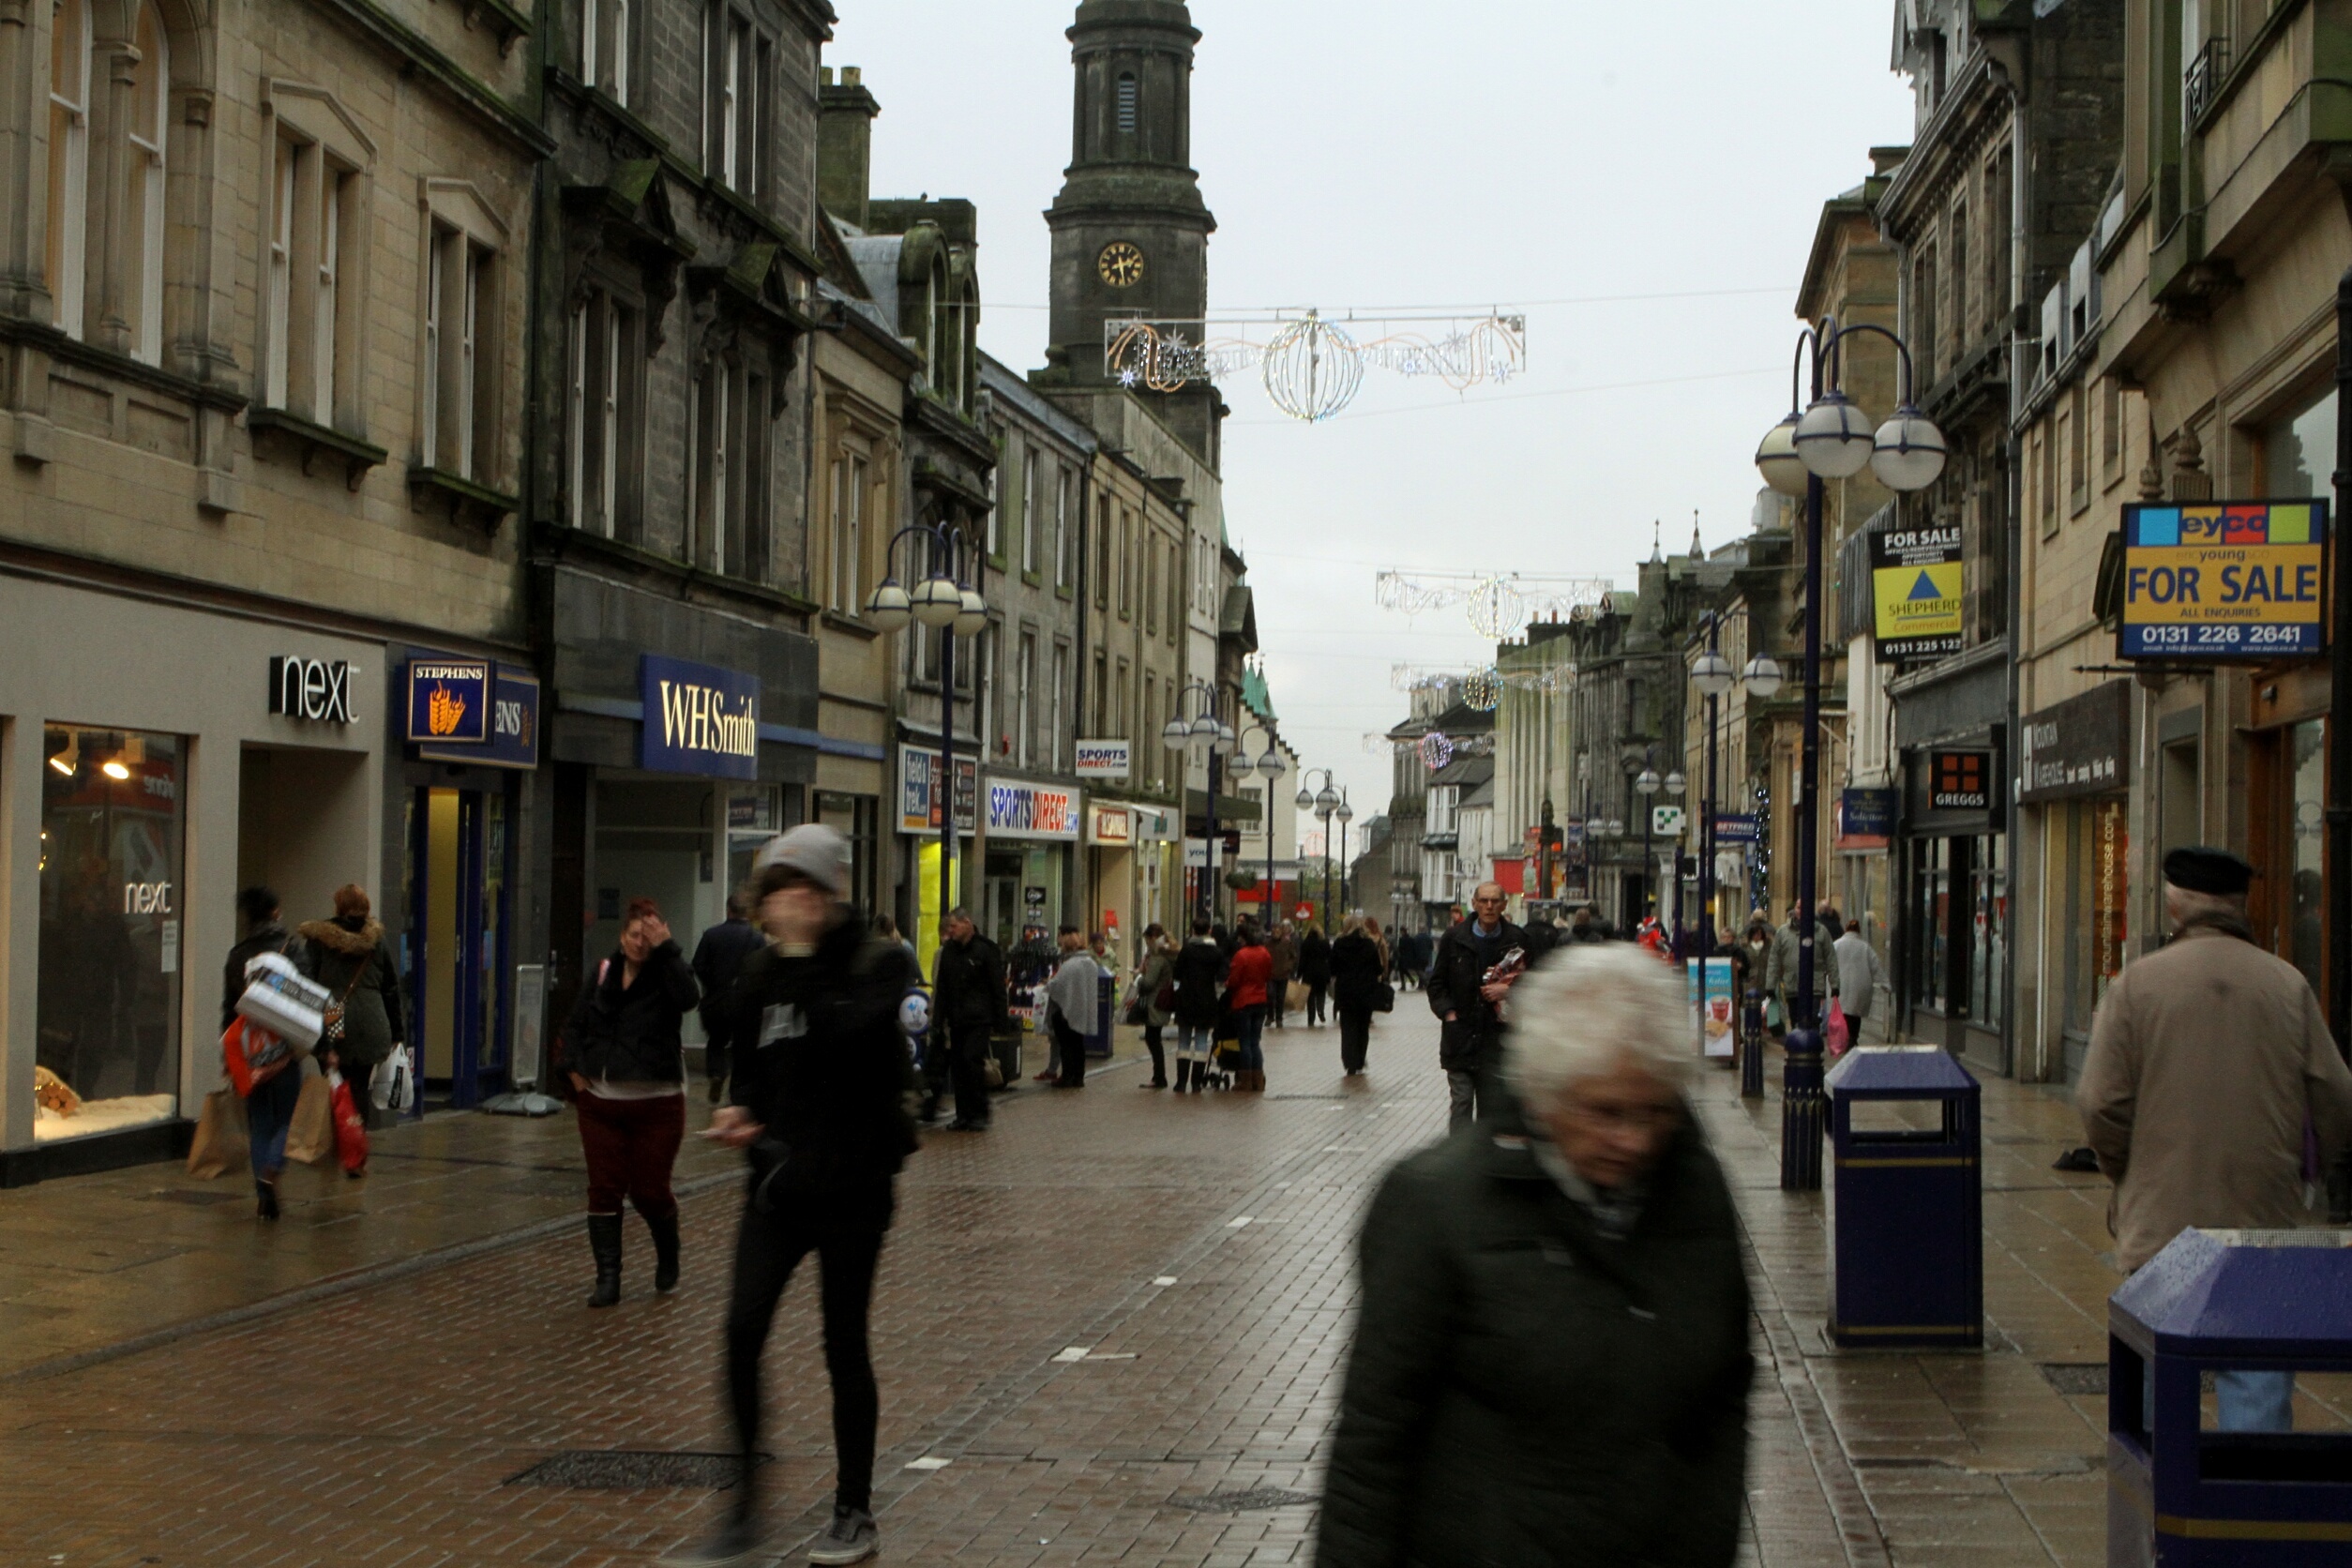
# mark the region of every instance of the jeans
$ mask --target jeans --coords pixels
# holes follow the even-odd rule
[[[1247,1072],[1261,1072],[1263,1065],[1261,1038],[1268,1010],[1262,1006],[1241,1008],[1236,1015],[1239,1069]]]
[[[738,1442],[747,1463],[733,1505],[744,1517],[754,1512],[753,1481],[761,1413],[761,1359],[776,1307],[797,1264],[812,1250],[819,1254],[824,1353],[833,1396],[833,1423],[837,1471],[836,1503],[840,1508],[869,1509],[880,1401],[868,1347],[867,1323],[874,1277],[888,1218],[888,1188],[882,1189],[882,1225],[828,1223],[794,1209],[764,1214],[746,1201],[738,1232],[732,1289],[725,1327],[728,1391]]]
[[[1310,984],[1305,1012],[1309,1027],[1320,1025],[1327,1017],[1326,1005],[1328,989],[1327,983],[1318,982]]]
[[[1365,1069],[1372,1013],[1368,1010],[1341,1008],[1337,1014],[1343,1068],[1346,1073],[1359,1073]]]
[[[298,1101],[302,1079],[301,1063],[297,1060],[255,1088],[245,1101],[249,1123],[249,1148],[253,1174],[258,1181],[273,1181],[285,1164],[285,1152],[292,1118]]]
[[[1214,1051],[1214,1026],[1211,1024],[1192,1024],[1180,1021],[1177,1025],[1177,1049],[1180,1062],[1191,1062],[1203,1066],[1209,1063]]]
[[[625,1196],[649,1220],[675,1214],[679,1206],[671,1187],[671,1173],[684,1134],[686,1100],[683,1093],[641,1099],[606,1099],[590,1090],[579,1093],[576,1108],[589,1180],[588,1212],[593,1214],[619,1214]]]

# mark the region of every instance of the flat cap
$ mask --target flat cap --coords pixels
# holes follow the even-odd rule
[[[2186,891],[2214,896],[2234,897],[2245,895],[2254,873],[2252,865],[2226,850],[2209,846],[2185,846],[2169,851],[2162,864],[2164,882]]]

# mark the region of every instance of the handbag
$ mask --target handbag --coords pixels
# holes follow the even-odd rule
[[[331,1090],[323,1075],[314,1070],[303,1074],[300,1091],[288,1130],[285,1154],[290,1161],[314,1166],[336,1147],[331,1109]]]
[[[1286,1009],[1291,1011],[1304,1010],[1307,1004],[1309,988],[1304,981],[1294,979],[1288,983],[1285,994]]]
[[[1784,1032],[1786,1028],[1786,1014],[1778,998],[1771,998],[1766,1003],[1764,1012],[1764,1025],[1768,1031],[1776,1033]]]
[[[1164,1014],[1174,1013],[1177,1003],[1177,991],[1174,982],[1172,978],[1162,982],[1153,999],[1153,1008]]]
[[[257,1086],[271,1079],[297,1059],[288,1041],[243,1016],[234,1018],[221,1039],[225,1072],[239,1098],[249,1097]]]
[[[1384,1014],[1393,1012],[1395,1001],[1395,988],[1390,983],[1384,980],[1377,983],[1373,994],[1372,1011]]]
[[[335,1148],[339,1165],[348,1173],[356,1173],[364,1168],[369,1155],[369,1143],[365,1122],[358,1112],[351,1083],[339,1071],[330,1074],[330,1110]]]
[[[386,1060],[373,1070],[369,1078],[369,1093],[377,1108],[393,1113],[404,1113],[412,1108],[415,1094],[413,1064],[408,1048],[397,1045]]]
[[[354,968],[340,995],[323,1010],[320,1042],[325,1048],[338,1048],[342,1046],[345,1036],[345,1015],[347,1003],[359,980],[372,964],[374,956],[373,951]]]
[[[190,1176],[210,1180],[245,1167],[249,1157],[243,1102],[231,1088],[215,1089],[205,1095],[193,1135],[186,1168]]]

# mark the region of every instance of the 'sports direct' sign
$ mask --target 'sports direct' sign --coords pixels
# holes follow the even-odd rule
[[[2118,656],[2197,661],[2263,659],[2320,653],[2327,644],[2322,614],[2328,517],[2325,500],[2194,504],[2124,506],[2123,591]]]

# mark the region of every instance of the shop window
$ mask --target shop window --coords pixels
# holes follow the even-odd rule
[[[2299,969],[2316,994],[2325,995],[2324,884],[2325,839],[2325,720],[2314,719],[2293,725],[2282,734],[2273,864],[2286,867],[2285,886],[2271,895],[2277,902],[2274,949]]]
[[[2122,796],[2070,803],[2064,813],[2065,880],[2060,908],[2065,918],[2066,967],[2062,1026],[2086,1046],[2094,1013],[2108,986],[2123,968],[2128,938],[2129,874],[2128,803]]]
[[[179,737],[53,724],[44,730],[37,1038],[36,1138],[43,1140],[86,1136],[172,1118],[178,1108],[185,755]]]
[[[568,515],[571,525],[608,537],[625,537],[633,531],[641,415],[638,374],[641,320],[634,307],[601,290],[592,290],[574,309],[570,325],[570,375],[567,410]]]
[[[628,0],[582,0],[580,33],[580,78],[587,85],[601,90],[624,107],[629,102],[630,9]]]
[[[1913,856],[1911,942],[1912,997],[1915,1003],[1940,1012],[1949,1004],[1951,966],[1949,941],[1951,889],[1951,838],[1926,837],[1914,840]]]
[[[1968,1017],[1983,1029],[1998,1031],[2003,1027],[2006,972],[2007,900],[2006,836],[1991,835],[1975,839],[1969,872],[1969,922]]]
[[[2296,413],[2270,423],[2262,432],[2263,475],[2262,493],[2274,498],[2330,496],[2336,456],[2336,397],[2332,388]]]

